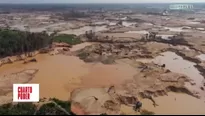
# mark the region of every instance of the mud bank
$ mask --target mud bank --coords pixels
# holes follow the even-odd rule
[[[184,30],[183,27],[164,27],[164,29],[174,32],[189,32],[191,30]]]
[[[136,99],[134,96],[130,96],[125,94],[120,93],[120,91],[116,91],[114,87],[112,88],[96,88],[78,89],[74,90],[71,94],[71,110],[77,114],[79,115],[80,113],[81,112],[77,112],[80,110],[84,112],[84,114],[95,114],[97,115],[105,113],[109,115],[114,114],[112,115],[122,114],[121,107],[122,105],[131,106],[135,103]],[[76,110],[77,109],[79,110]]]
[[[185,54],[175,49],[170,48],[164,51],[171,51],[182,57],[182,58],[191,62],[197,63],[193,66],[196,68],[197,68],[200,73],[204,78],[205,80],[205,68],[199,64],[203,62],[200,60],[199,59],[201,58],[197,57],[195,58],[186,56]]]
[[[201,81],[202,83],[203,77],[204,76],[201,76],[199,71],[193,66],[197,64],[187,61],[183,60],[183,58],[179,56],[178,57],[175,53],[171,52],[165,52],[161,54],[164,56],[159,56],[155,58],[154,62],[161,65],[164,64],[167,66],[165,67],[174,72],[175,72],[184,74],[188,76],[192,79],[196,81],[199,85]],[[197,77],[197,81],[196,79]],[[177,65],[179,66],[176,66]]]
[[[161,43],[169,44],[174,46],[181,45],[189,47],[189,48],[193,46],[187,42],[187,41],[182,38],[177,38],[179,37],[173,38],[174,37],[169,37],[169,39],[164,39],[160,37],[158,37],[156,38],[147,40],[145,41],[150,41],[148,42],[152,41],[156,42]],[[144,41],[146,40],[142,40],[140,41]]]
[[[205,61],[205,54],[202,54],[195,57],[198,58],[202,61]]]
[[[205,96],[204,91],[200,88],[203,87],[204,76],[200,75],[204,73],[201,73],[201,67],[197,64],[196,63],[185,60],[184,61],[182,57],[176,55],[175,53],[169,52],[162,53],[163,56],[159,56],[154,59],[154,62],[161,65],[164,64],[165,64],[167,69],[171,70],[173,72],[180,73],[178,74],[183,74],[187,76],[191,79],[191,83],[186,83],[185,85],[188,89],[194,93],[198,94],[198,96],[204,98]],[[199,68],[200,70],[198,70]]]
[[[169,94],[168,92],[168,96],[162,96],[154,98],[158,106],[154,107],[152,104],[152,102],[146,99],[144,99],[142,100],[143,104],[143,108],[150,110],[148,111],[152,111],[156,114],[162,115],[164,114],[181,115],[179,114],[183,115],[188,114],[186,115],[194,114],[192,115],[198,114],[200,115],[205,114],[205,109],[204,111],[205,103],[205,102],[196,98],[185,94],[177,93],[170,92]]]
[[[163,51],[170,51],[175,53],[179,56],[184,57],[182,58],[191,62],[193,62],[197,64],[201,63],[201,61],[199,59],[186,56],[187,55],[183,53],[178,50],[171,48],[169,48]]]
[[[129,31],[124,33],[132,33],[143,34],[144,35],[150,33],[148,31],[144,30],[140,31]]]
[[[203,87],[203,83],[202,83],[204,79],[204,67],[198,64],[202,62],[198,59],[186,56],[185,54],[175,49],[169,49],[170,51],[163,52],[160,56],[158,56],[151,60],[138,60],[136,61],[147,62],[153,62],[157,64],[161,65],[165,64],[165,68],[170,70],[171,71],[176,73],[185,75],[191,79],[191,83],[187,83],[185,84],[187,88],[192,92],[190,93],[195,93],[196,91],[198,97],[204,97],[205,95],[203,91],[202,89],[201,91],[201,87]]]
[[[27,58],[33,57],[39,54],[39,51],[35,51],[33,52],[27,53],[27,55],[24,54],[13,56],[2,58],[0,58],[0,66],[2,66],[6,64],[10,64],[14,62],[25,60]]]
[[[32,79],[36,74],[39,71],[36,69],[26,69],[28,70],[24,70],[19,72],[12,73],[7,75],[0,75],[0,95],[5,95],[12,91],[13,84],[16,83],[26,83],[32,80]]]

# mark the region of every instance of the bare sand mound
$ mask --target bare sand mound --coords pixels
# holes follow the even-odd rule
[[[90,88],[88,89],[82,89],[76,90],[71,93],[71,97],[72,105],[77,105],[76,103],[81,106],[86,113],[87,114],[98,114],[105,113],[106,111],[106,109],[102,107],[105,102],[109,100],[113,100],[112,99],[108,94],[105,89],[106,88]],[[77,113],[77,114],[79,113],[75,112],[73,113]]]
[[[116,115],[117,114],[121,114],[121,104],[130,105],[134,104],[134,101],[135,103],[137,99],[135,97],[129,96],[125,96],[125,94],[121,95],[117,92],[115,90],[114,86],[109,87],[111,88],[94,88],[82,89],[78,89],[74,90],[71,94],[71,110],[76,114],[97,114],[95,115],[103,114],[103,113]]]
[[[168,96],[162,96],[154,98],[158,105],[159,106],[155,107],[152,104],[152,102],[146,99],[144,99],[142,100],[143,104],[143,108],[149,109],[149,110],[154,112],[156,114],[163,115],[161,114],[179,115],[186,115],[184,114],[191,115],[201,115],[205,114],[205,109],[204,111],[205,106],[205,102],[201,100],[191,96],[185,94],[177,93],[170,92],[169,94],[168,92]]]
[[[104,64],[110,64],[115,62],[115,59],[134,58],[153,58],[153,55],[155,55],[150,53],[152,52],[147,51],[146,47],[143,47],[138,44],[140,43],[131,43],[133,42],[127,43],[113,43],[113,45],[111,41],[111,43],[100,44],[96,44],[89,46],[88,46],[83,49],[76,51],[75,53],[78,57],[86,62],[101,62]]]
[[[75,51],[85,48],[87,46],[89,46],[95,43],[87,42],[85,42],[83,43],[72,46],[73,47],[69,50],[71,51]]]

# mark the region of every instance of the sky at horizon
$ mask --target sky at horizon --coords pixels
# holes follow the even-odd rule
[[[205,2],[205,0],[0,0],[0,3],[190,3]]]

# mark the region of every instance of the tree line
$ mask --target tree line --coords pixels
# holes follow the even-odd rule
[[[68,115],[69,112],[69,115],[74,115],[71,110],[71,102],[69,101],[62,101],[55,98],[51,98],[48,103],[44,103],[44,100],[42,99],[40,100],[40,104],[26,103],[19,103],[15,104],[9,103],[1,105],[0,106],[0,115]],[[43,105],[40,105],[41,104]]]
[[[26,32],[15,30],[4,29],[0,29],[0,57],[3,57],[8,56],[21,54],[31,52],[35,50],[38,50],[42,48],[47,47],[52,43],[52,36],[50,36],[45,32],[36,33]]]

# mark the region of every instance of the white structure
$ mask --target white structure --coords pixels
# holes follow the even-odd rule
[[[194,8],[193,5],[189,4],[173,4],[175,5],[171,5],[169,6],[170,10],[190,10]]]

